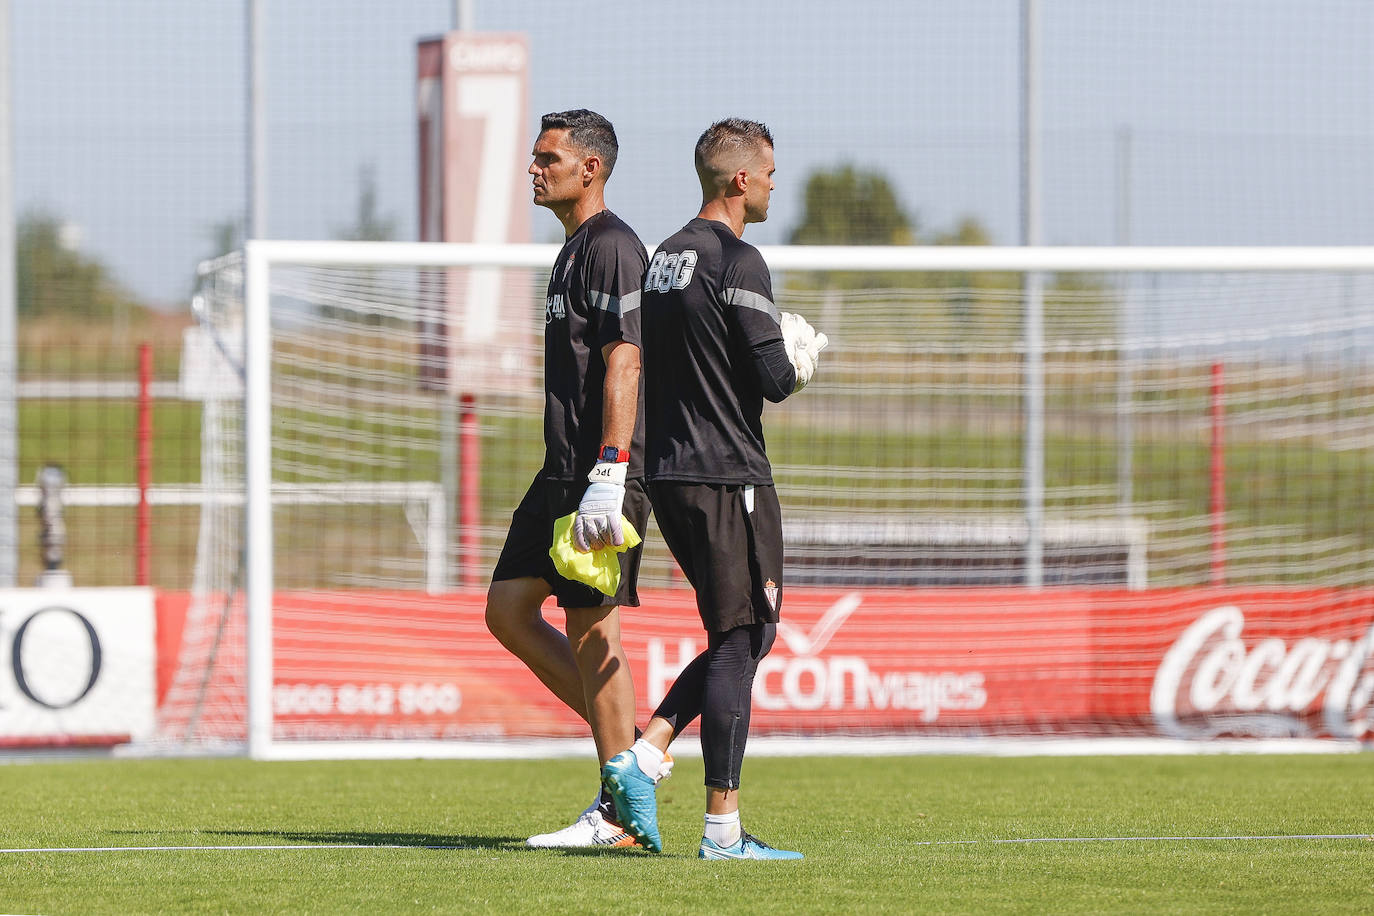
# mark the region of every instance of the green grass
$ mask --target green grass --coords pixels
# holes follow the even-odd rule
[[[1326,757],[990,758],[934,757],[750,759],[745,770],[744,824],[766,839],[807,853],[800,863],[704,863],[693,858],[701,827],[701,761],[684,758],[660,795],[665,852],[526,850],[522,838],[561,825],[590,798],[594,777],[587,761],[255,763],[241,760],[88,761],[7,766],[5,848],[359,843],[361,849],[0,853],[0,907],[9,913],[214,912],[770,913],[915,912],[1359,912],[1374,898],[1374,840],[1220,840],[999,844],[993,840],[1056,837],[1370,834],[1374,770],[1364,755]]]
[[[131,402],[110,400],[73,399],[20,401],[19,410],[19,482],[30,485],[42,465],[53,462],[63,465],[72,483],[84,485],[133,485],[137,480],[137,405]],[[194,402],[166,401],[153,404],[151,453],[153,482],[158,485],[196,483],[200,476],[200,434],[201,404]]]

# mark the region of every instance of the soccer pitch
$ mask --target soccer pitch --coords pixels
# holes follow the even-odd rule
[[[804,862],[703,862],[695,859],[703,801],[700,758],[684,758],[659,793],[665,853],[615,849],[579,851],[528,850],[523,839],[571,820],[593,795],[596,771],[586,760],[257,763],[240,759],[92,760],[5,766],[7,810],[0,862],[0,908],[5,912],[514,912],[659,913],[756,912],[1366,912],[1374,898],[1374,771],[1366,754],[1325,756],[998,758],[943,756],[750,759],[746,761],[742,811],[746,828],[772,843],[805,852]]]

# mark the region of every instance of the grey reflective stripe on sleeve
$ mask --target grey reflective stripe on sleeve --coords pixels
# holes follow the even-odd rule
[[[609,294],[597,291],[590,291],[588,295],[591,307],[618,316],[633,310],[639,306],[640,291],[636,290],[622,297],[616,297]]]
[[[780,315],[774,303],[765,296],[751,291],[738,288],[726,288],[724,297],[727,304],[756,310],[767,313],[775,322],[780,324]]]

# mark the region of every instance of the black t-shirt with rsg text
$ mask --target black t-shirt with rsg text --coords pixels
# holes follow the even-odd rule
[[[770,273],[760,253],[719,221],[696,218],[658,247],[645,277],[642,306],[645,407],[647,416],[646,475],[652,480],[759,485],[772,485],[771,467],[766,455],[761,418],[764,398],[752,351],[761,345],[782,340],[778,311],[773,304]]]
[[[586,219],[567,239],[556,260],[548,283],[545,313],[545,397],[544,434],[546,451],[542,477],[567,481],[583,480],[594,464],[601,444],[606,366],[602,353],[604,345],[620,341],[640,347],[640,287],[647,261],[645,248],[631,228],[608,209]],[[642,477],[644,465],[644,428],[643,387],[641,383],[628,475]]]

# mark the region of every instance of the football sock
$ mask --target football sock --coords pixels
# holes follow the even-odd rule
[[[705,837],[722,848],[727,848],[739,842],[742,831],[739,810],[726,814],[714,815],[709,813],[705,814]]]
[[[656,779],[663,762],[665,752],[641,738],[635,741],[631,749],[642,772],[651,779]]]

